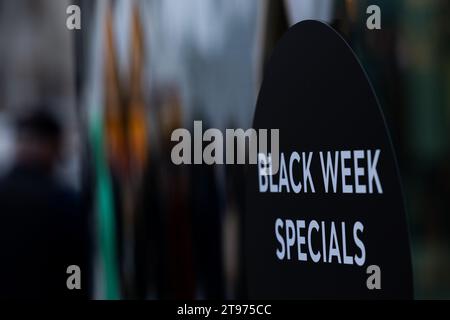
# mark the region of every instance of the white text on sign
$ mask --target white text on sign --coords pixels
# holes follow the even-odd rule
[[[316,185],[311,170],[312,163],[316,157],[320,160],[321,172],[321,176],[325,193],[360,194],[382,194],[383,190],[377,168],[381,153],[380,149],[374,150],[356,150],[352,151],[348,150],[329,152],[319,152],[319,157],[313,152],[292,152],[288,158],[283,152],[280,155],[280,161],[278,174],[273,174],[271,167],[271,154],[258,153],[258,162],[259,192],[282,193],[280,192],[295,193],[316,193]]]

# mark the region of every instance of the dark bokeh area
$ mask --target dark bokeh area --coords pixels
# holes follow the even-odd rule
[[[199,0],[97,0],[64,1],[60,0],[0,0],[0,297],[67,297],[101,299],[212,299],[246,298],[243,243],[243,216],[245,212],[244,168],[240,166],[175,166],[171,160],[171,132],[181,127],[193,130],[193,120],[202,120],[204,128],[249,128],[265,66],[275,45],[288,27],[304,19],[316,19],[329,23],[345,38],[362,63],[380,101],[397,155],[405,196],[413,259],[415,294],[417,298],[450,298],[450,149],[450,3],[445,0],[422,1],[412,0],[287,0],[283,1]],[[66,291],[67,265],[79,265],[82,271],[82,291]],[[382,30],[368,30],[366,7],[372,3],[381,7]],[[68,30],[66,9],[71,3],[81,7],[81,30]]]

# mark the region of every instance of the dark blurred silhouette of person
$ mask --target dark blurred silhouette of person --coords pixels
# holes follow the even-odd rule
[[[13,169],[0,180],[0,298],[13,299],[87,298],[86,278],[87,258],[87,223],[82,214],[80,199],[77,194],[55,177],[54,172],[61,153],[63,130],[61,125],[51,113],[41,110],[34,110],[16,121],[16,148]],[[81,270],[81,290],[69,290],[66,283],[69,276],[66,269],[71,265],[78,265]]]

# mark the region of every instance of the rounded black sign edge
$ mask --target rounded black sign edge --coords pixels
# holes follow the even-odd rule
[[[396,153],[391,133],[384,114],[381,103],[376,92],[369,75],[358,56],[343,35],[341,34],[326,22],[320,20],[310,19],[306,19],[296,23],[289,27],[283,35],[277,41],[263,69],[264,70],[262,79],[260,83],[252,119],[252,128],[255,128],[255,119],[258,109],[261,93],[266,75],[266,66],[270,65],[275,51],[286,36],[288,32],[295,28],[297,28],[301,25],[313,23],[326,27],[341,39],[351,54],[355,61],[357,61],[359,67],[363,74],[365,79],[369,85],[370,91],[375,100],[382,122],[390,150],[392,154],[392,158],[396,173],[396,178],[398,182],[403,212],[403,219],[406,226],[406,232],[408,247],[408,251],[411,279],[410,278],[411,288],[411,298],[415,300],[414,270],[414,266],[412,257],[410,219],[406,203],[405,191],[398,161],[397,153]],[[246,253],[245,255],[244,264],[245,275],[244,278],[246,291],[248,294],[248,289],[247,270],[245,265],[248,258]],[[243,236],[244,248],[243,248],[245,254],[247,250],[246,231],[245,222],[243,226],[244,231]],[[244,205],[244,213],[248,212],[248,200],[246,197]],[[245,168],[245,172],[248,172],[250,165],[246,163]]]

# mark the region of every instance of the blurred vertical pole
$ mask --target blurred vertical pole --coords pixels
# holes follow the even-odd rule
[[[148,147],[146,115],[146,111],[142,91],[142,72],[144,69],[144,60],[145,54],[143,40],[143,31],[138,7],[135,5],[133,9],[132,18],[132,32],[131,36],[132,44],[131,58],[130,93],[128,109],[128,122],[129,142],[131,158],[130,169],[133,171],[131,176],[139,186],[147,159]]]
[[[105,47],[103,48],[105,57],[105,89],[104,106],[106,122],[104,127],[101,113],[94,121],[92,129],[91,137],[93,145],[96,170],[97,189],[96,190],[97,199],[99,247],[102,264],[104,269],[105,295],[106,299],[119,299],[121,295],[120,292],[119,261],[117,253],[117,246],[118,244],[116,236],[117,229],[116,224],[115,204],[113,185],[108,162],[108,152],[112,151],[120,154],[121,144],[119,101],[120,103],[117,69],[115,65],[115,54],[113,41],[112,20],[112,16],[111,7],[107,8],[105,23]],[[121,164],[121,159],[112,159],[115,160]]]
[[[83,117],[83,113],[84,109],[82,103],[84,90],[83,85],[87,79],[86,78],[87,71],[86,68],[86,44],[88,40],[94,8],[93,2],[89,0],[74,0],[73,4],[79,6],[83,12],[82,19],[82,28],[73,32],[75,68],[75,90],[76,98],[75,105],[76,109],[75,112],[78,129],[79,127],[80,140],[87,143],[82,143],[81,150],[81,160],[82,164],[81,169],[81,186],[82,212],[84,212],[83,219],[83,225],[87,233],[87,238],[85,244],[86,264],[87,271],[84,272],[85,276],[83,277],[84,285],[90,297],[93,292],[93,271],[94,267],[93,262],[93,246],[92,231],[90,228],[92,220],[92,203],[93,199],[92,180],[92,176],[94,167],[90,161],[91,157],[89,145],[88,126]]]
[[[128,106],[127,113],[127,124],[128,142],[130,158],[128,189],[128,195],[130,203],[129,214],[129,230],[133,248],[130,250],[133,254],[131,257],[133,265],[133,293],[135,297],[142,298],[146,297],[147,281],[147,272],[145,263],[146,259],[146,252],[147,248],[145,244],[146,232],[143,215],[148,214],[142,210],[140,205],[141,201],[140,197],[147,197],[143,193],[144,174],[147,164],[149,149],[147,114],[143,93],[143,71],[146,65],[146,53],[144,43],[144,31],[142,25],[141,17],[138,5],[134,4],[132,12],[131,23],[130,81]]]
[[[96,173],[96,197],[98,217],[99,250],[104,274],[104,282],[105,286],[104,291],[105,299],[110,300],[115,300],[120,298],[119,274],[118,268],[117,243],[115,235],[116,229],[113,191],[111,179],[108,166],[106,162],[106,150],[103,142],[105,138],[103,124],[101,118],[94,120],[91,129],[91,142],[93,147]]]

